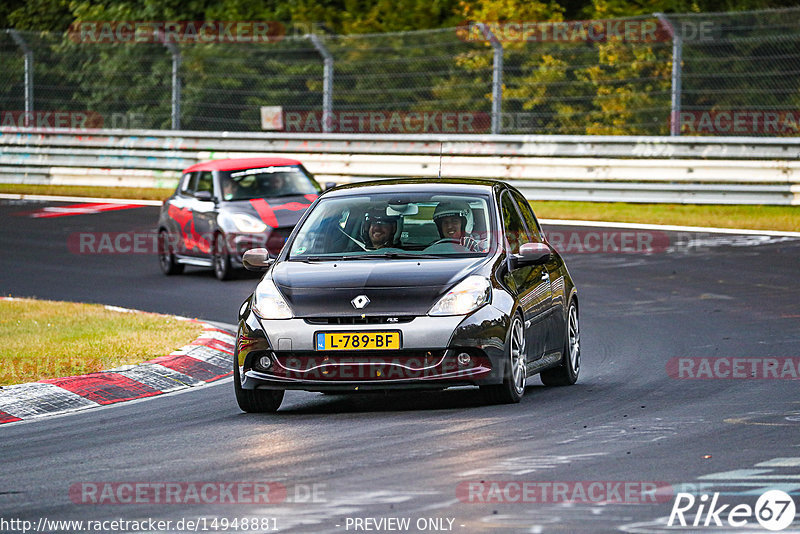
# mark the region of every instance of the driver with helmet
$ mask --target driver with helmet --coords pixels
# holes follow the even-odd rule
[[[441,238],[439,242],[450,242],[457,243],[470,251],[480,251],[483,247],[471,234],[474,224],[474,219],[472,210],[466,202],[458,201],[446,201],[438,204],[434,211],[433,220],[436,225]]]

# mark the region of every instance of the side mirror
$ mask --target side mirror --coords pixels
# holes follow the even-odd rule
[[[273,263],[274,259],[270,258],[268,250],[264,248],[256,248],[245,251],[242,260],[243,266],[250,271],[265,271]]]
[[[335,182],[326,182],[324,186],[324,190],[326,191],[333,188],[337,186],[337,183]]]
[[[195,198],[201,201],[212,201],[213,199],[212,193],[208,191],[197,191],[194,195]]]
[[[546,263],[551,258],[552,252],[549,246],[543,243],[526,243],[521,245],[519,254],[512,256],[512,265],[515,267],[519,267],[531,265],[540,265]]]

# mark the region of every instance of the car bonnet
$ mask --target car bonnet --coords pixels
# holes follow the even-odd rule
[[[256,217],[272,228],[294,226],[318,195],[309,194],[287,197],[229,201],[225,202],[224,209],[232,213],[246,213]]]
[[[357,260],[334,262],[312,262],[284,261],[275,265],[272,272],[272,278],[298,317],[381,315],[424,315],[441,295],[477,268],[486,258],[458,258],[437,260]],[[352,300],[363,295],[370,301],[364,306],[358,309]]]

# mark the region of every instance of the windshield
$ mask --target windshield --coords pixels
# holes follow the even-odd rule
[[[492,248],[492,225],[486,197],[452,194],[422,193],[386,194],[323,199],[303,223],[291,245],[289,260],[365,259],[376,257],[411,257],[478,256],[487,254]]]
[[[275,166],[220,172],[220,182],[222,189],[222,198],[229,201],[254,199],[268,197],[278,197],[311,194],[317,194],[321,191],[321,187],[302,166]]]

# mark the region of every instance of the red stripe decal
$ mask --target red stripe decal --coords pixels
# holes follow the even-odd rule
[[[1,411],[0,412],[0,424],[18,421],[21,421],[22,419],[18,417],[13,416],[5,412]]]
[[[282,210],[297,211],[301,211],[306,209],[311,205],[307,204],[304,204],[296,202],[289,202],[289,203],[278,205],[272,207],[273,210]]]
[[[186,208],[179,208],[171,204],[168,207],[168,213],[169,217],[175,220],[180,226],[183,229],[188,222],[192,221],[193,215],[190,209]]]
[[[303,196],[310,202],[314,202],[317,199],[319,195],[315,194],[307,194]]]
[[[250,202],[263,222],[272,228],[278,228],[278,222],[273,210],[264,199],[252,199]]]
[[[180,225],[184,246],[187,250],[191,250],[196,247],[202,252],[206,253],[210,252],[211,243],[196,231],[193,216],[193,212],[188,208],[178,208],[171,204],[168,209],[168,215]]]
[[[162,394],[162,392],[117,373],[97,373],[80,376],[42,380],[41,382],[53,384],[94,402],[104,405]]]
[[[233,372],[228,372],[224,369],[208,362],[187,356],[183,355],[170,355],[156,358],[147,362],[161,365],[202,381],[209,382],[229,375]]]

